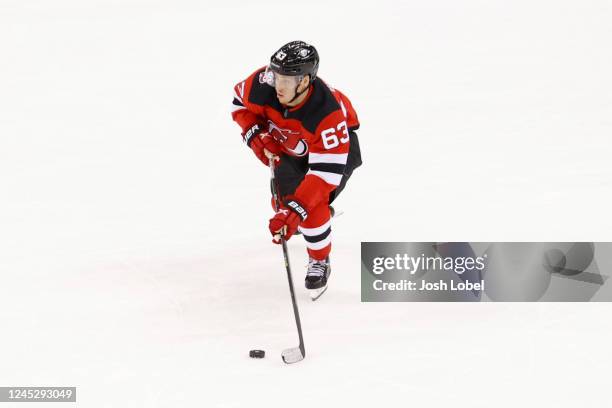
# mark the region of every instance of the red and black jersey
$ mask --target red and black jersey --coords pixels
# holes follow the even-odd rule
[[[232,117],[242,128],[243,134],[257,123],[267,132],[275,128],[282,133],[298,134],[306,143],[307,147],[309,170],[301,184],[296,190],[295,194],[306,206],[314,206],[326,198],[340,184],[349,152],[349,132],[360,128],[357,115],[349,99],[338,90],[334,89],[317,77],[310,86],[309,92],[305,100],[295,107],[284,106],[277,99],[275,89],[263,80],[265,67],[259,69],[234,87],[234,96],[232,108]],[[292,155],[296,152],[285,152]]]

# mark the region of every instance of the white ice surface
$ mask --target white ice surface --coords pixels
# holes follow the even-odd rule
[[[336,406],[602,407],[609,404],[612,327],[609,303],[564,304],[512,303],[468,304],[360,303],[360,241],[610,241],[612,100],[612,9],[609,1],[353,1],[333,2],[137,0],[82,1],[0,0],[0,386],[78,386],[78,407],[291,407]],[[232,86],[266,61],[277,47],[295,38],[315,43],[322,58],[319,75],[349,95],[360,115],[363,162],[337,203],[346,212],[334,225],[333,274],[329,291],[314,304],[301,285],[307,257],[300,237],[289,241],[306,342],[307,359],[289,367],[281,362],[280,350],[297,345],[281,251],[268,237],[268,172],[245,148],[229,115]],[[251,347],[267,350],[264,361],[248,359]]]

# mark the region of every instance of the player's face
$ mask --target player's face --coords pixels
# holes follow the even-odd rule
[[[282,104],[286,104],[292,100],[295,95],[296,89],[298,85],[298,81],[299,77],[295,76],[287,76],[275,73],[274,78],[274,86],[276,91],[277,97]]]

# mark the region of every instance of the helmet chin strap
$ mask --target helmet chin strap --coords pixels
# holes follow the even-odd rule
[[[310,78],[309,80],[309,84],[300,92],[298,92],[298,89],[300,85],[299,82],[295,89],[295,93],[294,97],[286,104],[289,104],[296,100],[298,97],[308,90],[310,83]]]

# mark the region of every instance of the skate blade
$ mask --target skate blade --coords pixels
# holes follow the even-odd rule
[[[290,364],[298,362],[304,359],[304,355],[299,347],[294,347],[296,348],[292,348],[284,350],[281,355],[283,360],[286,364]]]
[[[326,291],[328,287],[326,284],[326,286],[316,289],[310,289],[308,290],[311,300],[313,301],[317,300],[320,296],[322,296],[325,291]]]

